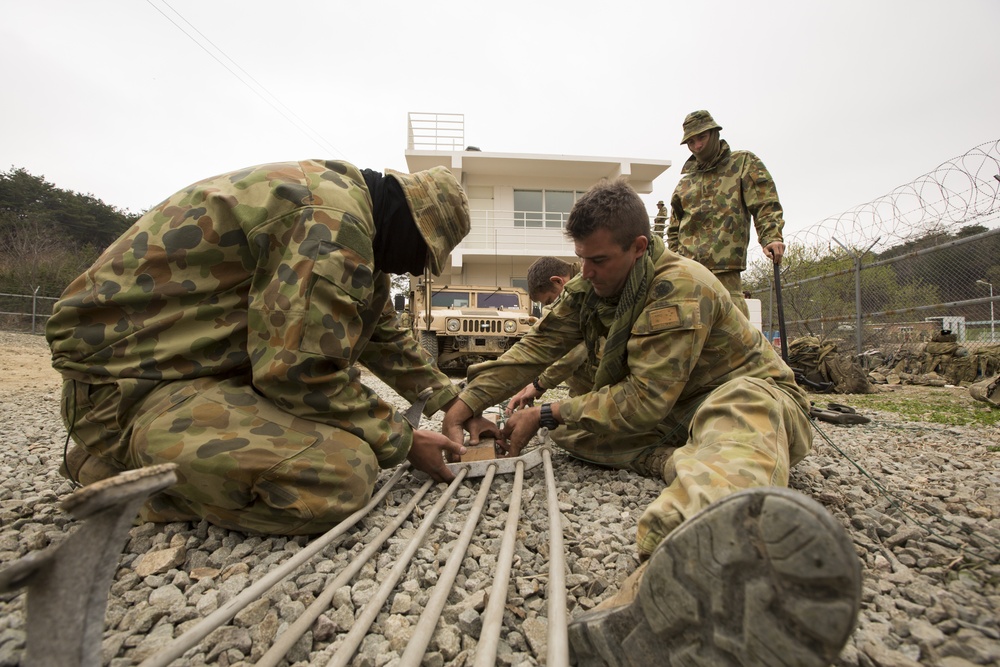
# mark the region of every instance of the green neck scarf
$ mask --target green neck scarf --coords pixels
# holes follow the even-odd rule
[[[665,247],[662,239],[654,234],[646,252],[634,264],[621,293],[615,297],[601,298],[591,290],[585,299],[583,311],[583,328],[591,365],[595,365],[600,342],[600,334],[606,327],[592,320],[596,317],[601,322],[610,323],[602,357],[596,371],[594,389],[617,383],[628,375],[627,346],[632,327],[646,305],[647,295],[653,280],[655,262],[662,254]]]

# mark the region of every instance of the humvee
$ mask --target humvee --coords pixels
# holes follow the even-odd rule
[[[451,285],[437,285],[420,277],[412,280],[408,299],[404,306],[399,294],[395,303],[397,311],[401,311],[401,320],[441,369],[464,369],[471,364],[498,357],[524,335],[537,320],[531,311],[531,304],[526,290],[514,287]]]

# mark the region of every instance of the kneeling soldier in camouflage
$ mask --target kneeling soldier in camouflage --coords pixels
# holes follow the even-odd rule
[[[489,431],[515,456],[542,425],[550,430],[552,439],[574,457],[605,466],[629,469],[662,479],[667,487],[639,519],[637,542],[643,565],[602,608],[575,619],[569,627],[573,660],[580,665],[824,665],[835,659],[854,627],[860,598],[860,566],[846,531],[817,503],[787,488],[790,467],[806,456],[812,444],[807,400],[786,364],[736,307],[727,289],[704,267],[667,250],[661,238],[652,234],[641,199],[623,179],[597,184],[573,206],[567,226],[583,269],[534,329],[500,358],[469,369],[470,382],[444,417],[443,432],[455,441],[468,429],[473,443]],[[516,410],[500,432],[480,415],[582,341],[597,371],[593,390],[570,399]]]
[[[438,433],[413,429],[398,412],[360,382],[359,362],[412,402],[425,387],[434,389],[423,411],[428,416],[454,402],[457,391],[406,332],[395,328],[388,273],[422,273],[426,262],[436,275],[470,227],[467,198],[450,171],[440,167],[410,175],[362,170],[342,161],[307,161],[259,165],[195,183],[147,212],[65,291],[46,327],[55,367],[63,376],[63,419],[77,445],[66,459],[65,474],[85,483],[126,470],[170,462],[179,464],[177,485],[151,498],[140,514],[146,521],[205,520],[226,528],[276,534],[307,534],[325,531],[367,503],[380,468],[393,467],[405,459],[438,480],[452,479],[441,453],[461,454],[462,447]]]

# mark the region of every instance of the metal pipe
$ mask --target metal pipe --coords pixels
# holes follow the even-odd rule
[[[459,473],[427,514],[402,554],[397,558],[395,563],[375,594],[365,605],[362,612],[356,619],[350,630],[339,645],[336,652],[327,664],[327,667],[346,667],[356,651],[363,641],[368,631],[399,579],[410,565],[411,560],[443,508],[463,481],[466,475],[464,471]]]
[[[389,524],[351,560],[350,564],[328,583],[323,591],[292,625],[276,639],[270,648],[255,665],[259,667],[273,667],[279,664],[299,639],[305,634],[320,615],[328,609],[337,590],[351,580],[374,555],[395,531],[403,524],[432,485],[434,480],[428,479],[401,510],[393,521]]]
[[[549,561],[548,610],[548,629],[547,666],[552,667],[569,667],[569,657],[566,600],[565,563],[562,528],[562,517],[559,509],[550,450],[546,448],[543,452],[546,480],[550,537]]]
[[[523,461],[518,461],[515,470],[515,475],[510,500],[507,520],[501,547],[497,562],[497,568],[487,607],[484,614],[479,642],[477,646],[474,667],[492,667],[495,663],[506,600],[509,580],[516,540],[516,532],[519,519],[524,469]]]
[[[409,461],[398,467],[394,474],[365,506],[351,515],[332,529],[309,544],[289,559],[277,567],[169,644],[161,651],[141,663],[139,667],[165,667],[196,645],[215,629],[233,618],[241,609],[289,575],[296,569],[336,539],[341,536],[382,501],[392,487],[409,467]]]
[[[420,667],[430,641],[459,571],[489,493],[497,468],[496,466],[490,466],[484,477],[478,494],[467,519],[462,532],[454,545],[445,567],[442,571],[399,662],[399,667]]]

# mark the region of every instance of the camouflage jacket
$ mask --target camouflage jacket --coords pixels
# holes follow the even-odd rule
[[[715,273],[745,270],[750,233],[750,220],[752,215],[761,247],[776,241],[782,241],[783,219],[781,206],[773,179],[759,158],[749,151],[732,151],[723,139],[721,155],[708,167],[699,168],[693,155],[685,162],[680,179],[670,200],[671,214],[667,233],[668,249],[699,262]]]
[[[638,433],[651,431],[673,411],[678,419],[690,413],[711,391],[737,377],[771,379],[808,411],[807,397],[795,383],[794,376],[760,332],[746,323],[723,286],[706,268],[665,249],[655,260],[655,276],[647,295],[645,306],[634,325],[627,346],[628,375],[622,381],[559,403],[561,417],[569,428],[579,428],[596,433]],[[586,338],[581,328],[581,310],[592,287],[580,275],[567,284],[560,299],[526,336],[499,358],[470,368],[470,382],[458,397],[477,413],[512,394],[509,387],[521,387]],[[597,333],[605,336],[611,322],[595,323],[599,318],[589,320],[605,330]]]
[[[66,289],[46,327],[55,367],[65,378],[92,384],[117,383],[124,415],[159,383],[206,376],[250,375],[256,389],[290,414],[348,430],[369,443],[383,468],[397,464],[408,454],[413,433],[400,414],[360,383],[359,361],[411,402],[425,386],[437,389],[424,411],[430,416],[458,393],[448,378],[436,370],[411,335],[393,326],[396,315],[390,304],[389,277],[374,268],[372,240],[375,232],[370,194],[358,169],[344,162],[310,160],[260,165],[198,182],[149,210]]]
[[[587,392],[594,386],[594,369],[588,362],[588,354],[585,344],[580,344],[575,347],[566,355],[548,367],[538,378],[540,385],[547,389],[554,388],[565,381],[569,387],[571,395]]]
[[[662,237],[665,229],[668,218],[667,210],[665,206],[658,208],[657,214],[654,218],[653,233]]]

